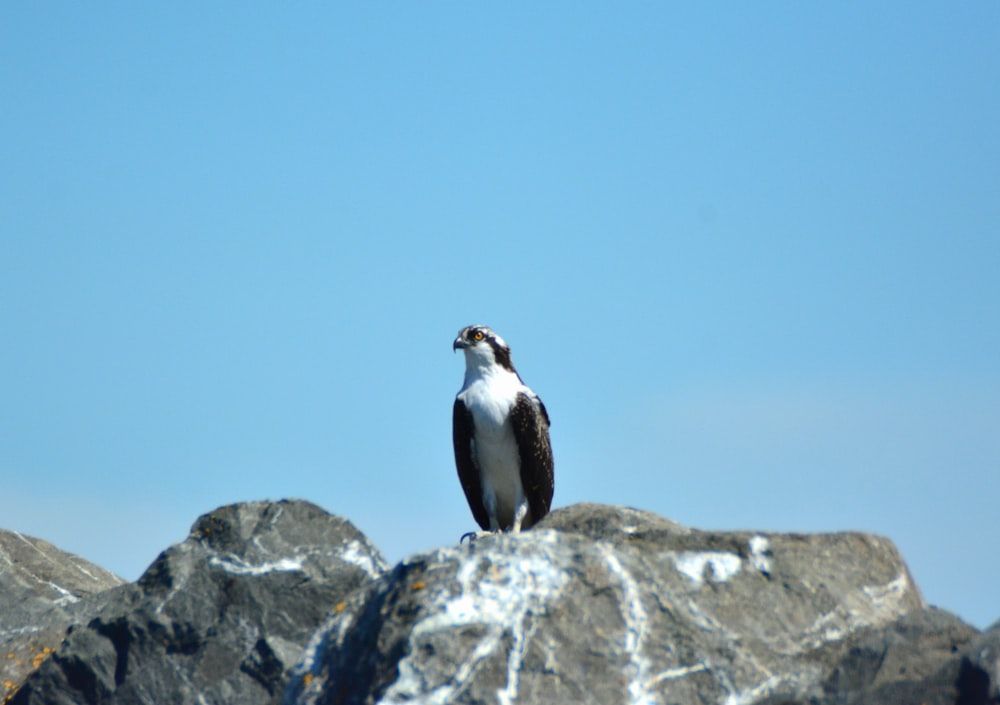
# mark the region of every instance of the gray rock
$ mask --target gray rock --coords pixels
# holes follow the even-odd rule
[[[866,703],[879,703],[885,705],[942,705],[955,703],[969,690],[959,679],[961,664],[961,650],[978,635],[978,631],[951,614],[941,610],[930,608],[909,614],[882,627],[864,629],[844,640],[831,645],[823,658],[836,664],[823,684],[824,697],[812,701],[824,705],[862,705]]]
[[[53,612],[72,612],[71,606],[84,597],[98,593],[124,582],[121,578],[79,557],[61,550],[45,541],[13,531],[0,530],[0,629],[8,629],[36,624],[46,614]]]
[[[638,510],[592,505],[580,505],[554,512],[529,533],[482,538],[471,545],[453,546],[410,558],[365,590],[354,593],[318,632],[283,697],[286,704],[454,703],[702,703],[815,702],[834,696],[832,682],[880,685],[879,676],[845,664],[842,645],[883,628],[924,611],[924,603],[895,547],[886,538],[854,533],[811,535],[695,531]]]
[[[962,693],[961,705],[977,705],[989,703],[1000,703],[1000,622],[996,622],[982,634],[971,641],[963,651],[957,679]]]
[[[61,644],[70,625],[85,623],[99,610],[100,602],[94,598],[101,593],[124,583],[121,578],[74,555],[65,552],[42,540],[12,531],[0,530],[0,702],[4,701],[20,687],[29,674],[39,666]]]
[[[137,582],[113,590],[90,623],[73,629],[62,646],[27,679],[10,702],[20,705],[179,703],[266,703],[279,696],[286,682],[288,668],[300,659],[305,644],[330,609],[355,589],[370,582],[386,568],[382,556],[353,525],[303,501],[238,504],[221,508],[197,520],[188,539],[164,552]]]
[[[349,523],[303,501],[226,506],[197,520],[188,539],[164,552],[135,585],[35,539],[0,531],[0,631],[1,703],[112,705],[155,703],[325,704],[582,703],[653,705],[983,705],[1000,703],[1000,623],[982,634],[949,613],[925,605],[894,545],[882,537],[853,533],[817,535],[697,531],[637,509],[583,504],[555,511],[528,533],[484,538],[412,557],[388,573],[380,553]]]

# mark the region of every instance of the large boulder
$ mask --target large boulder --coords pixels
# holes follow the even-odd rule
[[[696,531],[649,513],[588,503],[558,510],[524,534],[492,536],[414,556],[388,571],[380,554],[352,524],[303,501],[234,504],[199,518],[187,540],[166,550],[134,585],[34,538],[0,531],[0,703],[114,705],[164,703],[278,705],[344,704],[585,703],[648,705],[984,705],[1000,703],[1000,623],[982,634],[949,613],[926,606],[895,547],[885,538],[856,533],[814,535]]]
[[[99,610],[101,603],[96,596],[125,582],[121,578],[79,557],[61,550],[42,540],[13,531],[0,530],[0,702],[4,701],[20,687],[27,676],[55,651],[72,625],[86,623]]]
[[[937,683],[941,696],[957,698],[959,651],[977,632],[949,615],[928,609],[896,548],[885,538],[855,532],[814,535],[695,531],[643,511],[596,505],[578,505],[554,512],[528,533],[488,537],[414,556],[339,605],[308,648],[283,698],[287,705],[324,705],[426,703],[490,703],[699,704],[903,702],[925,681]],[[880,693],[899,696],[890,702],[860,696]]]
[[[69,705],[195,703],[266,703],[279,696],[286,682],[288,669],[300,659],[304,646],[330,609],[355,589],[373,581],[386,568],[381,554],[352,524],[304,501],[246,503],[223,507],[197,520],[188,539],[163,552],[136,584],[127,584],[106,593],[105,602],[89,622],[74,628],[56,652],[38,666],[10,701],[19,705]]]

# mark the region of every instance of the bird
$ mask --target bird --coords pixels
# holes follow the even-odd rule
[[[458,475],[474,518],[484,532],[518,532],[534,525],[549,512],[554,491],[554,462],[549,433],[550,422],[547,410],[538,395],[525,385],[513,364],[510,348],[502,338],[487,326],[473,325],[463,328],[453,342],[453,351],[463,350],[466,365],[463,385],[456,396],[453,408],[453,442]]]

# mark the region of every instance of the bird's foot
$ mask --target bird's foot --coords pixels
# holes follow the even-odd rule
[[[495,535],[496,532],[486,531],[474,531],[463,534],[460,538],[460,544],[468,542],[470,546],[474,545],[477,539]]]

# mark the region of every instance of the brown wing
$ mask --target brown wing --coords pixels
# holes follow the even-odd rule
[[[549,434],[550,423],[546,409],[538,397],[520,393],[511,412],[512,426],[520,457],[520,473],[522,485],[530,508],[533,523],[537,522],[549,512],[554,491],[554,463]]]
[[[474,423],[471,413],[460,399],[456,399],[453,409],[453,440],[456,464],[458,475],[470,508],[476,521],[484,531],[488,531],[490,527],[488,515],[484,505],[480,474],[473,454],[473,433]]]

